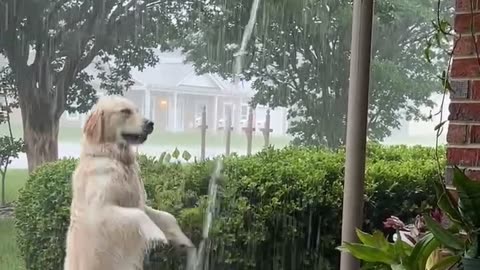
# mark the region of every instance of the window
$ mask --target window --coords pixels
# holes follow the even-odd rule
[[[195,106],[195,125],[196,127],[200,127],[202,123],[202,115],[203,109],[205,105],[205,104],[200,103],[196,103]]]
[[[241,120],[245,120],[248,119],[248,113],[249,109],[248,104],[245,103],[241,105]]]

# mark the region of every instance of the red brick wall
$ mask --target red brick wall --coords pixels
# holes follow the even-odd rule
[[[446,175],[447,182],[450,182],[452,175],[451,166],[456,165],[460,167],[466,168],[471,177],[480,180],[480,59],[477,58],[477,52],[480,53],[480,0],[456,0],[454,23],[454,29],[456,33],[456,42],[452,66],[450,71],[451,85],[453,90],[450,95],[451,101],[449,108],[450,113],[449,118],[449,127],[447,135],[448,148],[447,149],[447,163],[451,167],[447,168]]]

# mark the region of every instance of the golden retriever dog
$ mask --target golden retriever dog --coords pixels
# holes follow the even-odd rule
[[[169,213],[153,209],[146,205],[146,194],[139,172],[139,167],[132,146],[142,144],[153,131],[153,123],[141,116],[134,104],[126,98],[116,96],[102,97],[95,106],[85,125],[80,159],[72,178],[72,197],[70,220],[66,243],[65,270],[142,270],[144,256],[150,247],[157,244],[170,244],[177,247],[188,248],[194,247],[191,241],[181,230],[175,218]]]

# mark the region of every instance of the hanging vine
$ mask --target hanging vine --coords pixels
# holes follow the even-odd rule
[[[436,19],[432,21],[433,29],[432,35],[427,39],[425,51],[425,57],[428,62],[433,64],[433,59],[432,55],[436,52],[447,56],[447,66],[438,77],[442,86],[442,97],[438,111],[431,116],[431,117],[439,115],[439,121],[435,128],[436,133],[435,142],[435,157],[438,167],[438,175],[440,180],[443,180],[443,167],[440,160],[441,158],[439,152],[439,139],[443,133],[445,123],[449,120],[444,120],[444,116],[443,111],[447,94],[453,90],[450,84],[449,74],[453,60],[454,52],[461,37],[460,33],[457,37],[454,32],[454,29],[448,19],[442,17],[442,0],[437,0],[436,5]],[[473,15],[473,1],[470,0],[471,12]],[[473,18],[471,21],[471,27],[473,30]],[[471,31],[473,38],[475,33]]]

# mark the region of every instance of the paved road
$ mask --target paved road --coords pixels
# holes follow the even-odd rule
[[[72,143],[59,143],[59,158],[72,157],[78,157],[80,152],[80,144]],[[174,151],[175,146],[160,146],[150,145],[146,144],[139,147],[139,152],[151,156],[158,156],[165,151],[170,153]],[[26,154],[21,154],[18,159],[14,160],[10,166],[10,168],[25,169],[28,167],[27,163]],[[192,155],[192,160],[194,156],[195,157],[200,158],[200,147],[195,148],[190,146],[191,147],[183,147],[179,146],[178,148],[181,153],[186,150]],[[225,149],[216,147],[218,148],[206,148],[206,157],[214,157],[223,154]],[[231,152],[235,152],[239,154],[246,154],[246,149],[231,149]]]

